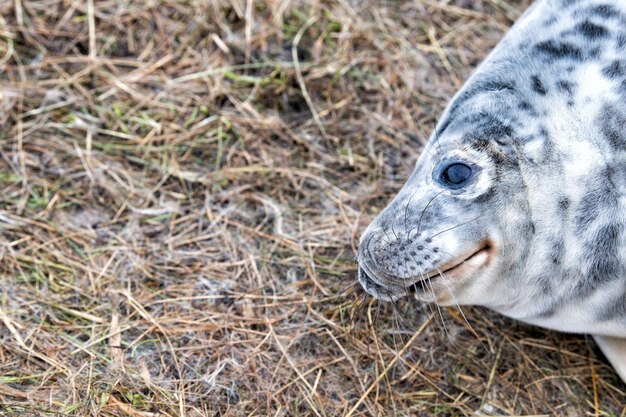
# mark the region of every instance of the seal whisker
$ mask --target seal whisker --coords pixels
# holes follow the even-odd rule
[[[384,241],[388,244],[392,241],[388,234],[386,229],[382,229],[383,233],[388,240]]]
[[[361,293],[356,300],[351,304],[349,311],[348,332],[348,333],[352,333],[352,327],[357,316],[356,313],[360,304],[365,297]]]
[[[422,279],[419,281],[422,282],[427,281],[428,286],[434,299],[436,300],[436,296],[429,277],[424,277],[424,274],[420,272],[420,275]],[[436,306],[440,317],[442,322],[443,327],[445,334],[449,336],[441,310],[441,309],[438,304],[437,305],[435,301],[435,306]],[[414,256],[410,256],[417,262]],[[428,303],[429,305],[432,303]]]
[[[367,294],[363,294],[360,296],[360,300],[356,303],[357,305],[355,309],[355,313],[353,317],[352,318],[351,323],[349,328],[349,332],[350,332],[356,328],[356,321],[361,314],[367,303],[368,299]]]
[[[375,329],[379,328],[378,324],[380,320],[380,309],[381,303],[376,303],[376,311],[373,324]]]
[[[399,332],[401,342],[404,343],[404,341],[402,337],[402,332],[405,330],[409,330],[409,329],[402,326],[400,321],[397,319],[400,318],[402,322],[402,323],[406,324],[410,329],[410,325],[404,316],[403,316],[399,307],[398,300],[396,299],[392,299],[392,303],[394,314],[394,319],[396,323],[396,326]],[[405,288],[405,292],[406,294],[406,290]]]
[[[338,292],[336,296],[338,298],[340,298],[348,293],[348,291],[352,290],[358,287],[360,284],[358,280],[358,279],[354,281],[354,282]]]
[[[467,318],[463,312],[453,293],[451,289],[448,285],[445,279],[444,273],[436,266],[435,267],[443,280],[439,280],[445,285],[449,292],[457,309],[465,322],[469,327],[474,337],[479,341],[481,345],[487,352],[491,352],[484,344],[473,327],[469,322]]]
[[[390,225],[392,232],[396,240],[398,240],[398,236],[394,229],[394,225],[393,222],[394,224],[393,220]]]
[[[408,331],[412,332],[418,329],[414,326],[401,314],[401,317],[406,325]],[[404,287],[404,291],[406,299],[410,298],[410,295],[409,290],[410,286],[408,287]],[[408,274],[408,269],[405,265],[405,269]]]
[[[424,274],[420,274],[422,277],[422,279],[418,281],[424,292],[425,294],[427,290],[424,284],[425,279],[423,275]],[[435,313],[431,303],[425,303],[431,314],[432,316]],[[416,291],[417,289],[417,282],[412,284],[412,286]],[[431,323],[436,327],[437,326],[436,321],[432,321]],[[413,299],[416,301],[416,305],[419,300],[415,298]]]
[[[419,190],[419,188],[417,188],[411,195],[407,202],[405,206],[404,215],[404,227],[406,231],[408,229],[407,224],[407,218],[408,210],[410,203],[412,199],[416,194]],[[408,241],[410,237],[409,236],[410,231],[408,232],[407,233],[407,239]]]
[[[405,322],[404,318],[399,310],[398,306],[395,301],[391,304],[393,305],[393,310],[394,314],[393,314],[396,330],[393,334],[394,342],[395,345],[395,334],[397,333],[400,340],[400,345],[404,344],[403,334],[407,329],[401,324]],[[398,346],[395,346],[396,351]]]
[[[444,318],[442,312],[441,307],[435,302],[442,324],[445,333],[447,338],[450,339],[450,335],[447,329]],[[432,295],[435,300],[436,300],[436,296],[432,284],[430,277],[427,277],[426,279]]]
[[[433,131],[433,139],[434,145],[435,147],[440,146],[439,143],[440,132],[438,132],[437,127],[438,122],[439,124],[439,119],[438,121],[436,117],[435,124]],[[436,148],[437,152],[441,152],[441,150],[440,148]]]
[[[428,147],[430,136],[426,134],[426,133],[419,119],[415,117],[413,113],[411,113],[411,117],[418,127],[420,132],[424,139],[422,146],[422,149],[428,152],[432,152]],[[417,107],[414,97],[410,97],[410,101],[412,105],[413,109]],[[436,134],[436,126],[438,121],[435,116],[434,124],[433,133]],[[437,152],[440,152],[440,149],[436,149]]]
[[[391,333],[394,346],[394,348],[396,351],[398,350],[396,338],[396,333],[400,333],[401,328],[398,321],[398,316],[396,302],[397,301],[392,298],[391,299],[391,303],[393,314],[393,321],[395,328],[399,331],[397,332],[393,332]],[[401,341],[402,343],[402,338]]]
[[[442,194],[445,190],[441,190],[441,191],[431,198],[422,211],[418,220],[418,223],[416,227],[417,229],[417,233],[419,236],[419,232],[422,219],[424,214],[430,205],[438,196]],[[410,232],[416,228],[412,228],[407,234],[407,239],[410,239]]]
[[[462,226],[470,223],[477,220],[485,215],[481,215],[467,221],[454,226],[436,233],[428,238],[431,239],[446,232],[450,231]]]

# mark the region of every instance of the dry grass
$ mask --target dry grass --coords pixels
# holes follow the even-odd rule
[[[4,0],[0,8],[0,415],[53,416],[281,416],[580,415],[624,415],[625,389],[588,338],[550,332],[513,322],[483,309],[465,309],[476,336],[453,309],[440,316],[429,307],[406,303],[395,308],[363,298],[357,288],[338,294],[355,282],[354,253],[360,231],[401,185],[444,104],[527,5],[529,0],[392,1],[292,0],[173,1],[169,0]]]

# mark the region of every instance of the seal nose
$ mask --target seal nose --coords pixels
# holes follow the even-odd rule
[[[359,282],[364,290],[371,296],[377,299],[385,301],[392,301],[400,297],[394,293],[394,292],[384,286],[379,284],[374,280],[368,274],[365,269],[359,266],[358,271],[358,278]]]
[[[379,287],[393,283],[394,277],[390,276],[381,266],[380,260],[371,251],[372,242],[378,237],[378,233],[375,231],[365,234],[359,246],[357,259],[359,267],[359,279],[367,280],[369,282],[374,283]]]

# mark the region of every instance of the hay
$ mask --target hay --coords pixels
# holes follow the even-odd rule
[[[529,3],[503,0],[415,1],[284,0],[236,1],[13,0],[0,4],[0,415],[153,416],[331,416],[528,415],[624,415],[624,387],[588,338],[558,334],[513,322],[484,309],[464,308],[476,336],[455,309],[441,311],[407,302],[394,307],[372,301],[355,288],[354,254],[360,232],[401,186],[444,104]]]

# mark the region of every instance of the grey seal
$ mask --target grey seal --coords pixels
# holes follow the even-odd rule
[[[420,300],[445,305],[480,305],[522,321],[558,331],[592,334],[620,376],[626,381],[626,2],[617,0],[540,0],[531,5],[448,104],[406,184],[361,235],[358,254],[358,278],[365,291],[378,299],[391,300],[410,294]]]

